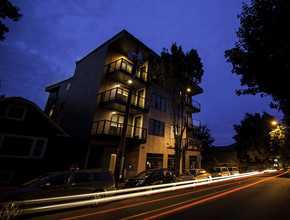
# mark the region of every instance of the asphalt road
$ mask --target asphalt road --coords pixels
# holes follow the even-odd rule
[[[26,219],[34,220],[39,219],[99,219],[160,219],[204,219],[235,219],[233,220],[241,219],[245,220],[250,219],[262,219],[264,220],[273,219],[277,220],[290,219],[290,171],[278,171],[278,172],[262,174],[237,180],[230,180],[219,183],[209,183],[208,185],[173,191],[169,192],[117,201],[104,204],[100,207],[85,207],[27,216],[23,216]]]

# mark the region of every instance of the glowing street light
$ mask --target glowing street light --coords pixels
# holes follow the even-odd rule
[[[276,126],[278,124],[277,121],[274,120],[270,123],[272,123],[272,125]]]

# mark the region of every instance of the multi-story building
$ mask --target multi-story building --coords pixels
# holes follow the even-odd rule
[[[171,167],[174,157],[174,150],[170,147],[174,145],[173,131],[166,98],[161,86],[152,77],[154,60],[159,56],[157,54],[125,30],[123,30],[99,47],[77,62],[74,76],[66,80],[45,88],[50,94],[44,111],[71,136],[88,140],[87,156],[85,166],[89,168],[102,168],[114,170],[117,152],[121,137],[129,91],[132,86],[132,93],[126,138],[125,150],[123,164],[123,172],[127,178],[148,168]],[[200,151],[196,141],[187,136],[184,141],[189,143],[189,150],[183,159],[183,168],[190,168],[199,167],[201,158]],[[189,98],[187,113],[184,117],[188,118],[187,134],[190,134],[191,129],[195,129],[200,126],[200,122],[192,118],[192,113],[200,112],[200,104]],[[128,58],[128,53],[142,53],[142,63],[136,69],[132,60]],[[204,91],[196,85],[192,88],[191,95],[197,95]]]

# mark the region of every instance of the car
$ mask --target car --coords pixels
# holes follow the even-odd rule
[[[159,169],[152,169],[146,170],[138,174],[134,177],[128,180],[125,184],[125,188],[139,187],[144,186],[155,185],[159,184],[168,183],[177,182],[176,177],[174,173],[171,169],[166,168],[163,168]]]
[[[182,174],[178,177],[177,176],[177,181],[181,181],[198,180],[210,180],[212,179],[211,174],[207,172],[203,169],[190,169],[188,170],[183,170]]]
[[[221,177],[230,176],[230,172],[228,168],[226,167],[215,167],[212,171],[211,169],[211,173],[212,177]]]
[[[237,167],[228,167],[229,170],[231,175],[239,175],[239,172]]]
[[[0,219],[13,219],[17,217],[22,214],[23,209],[25,206],[22,201],[27,200],[42,199],[49,198],[82,194],[97,192],[102,192],[106,191],[115,190],[115,182],[112,174],[110,171],[92,170],[79,170],[75,171],[69,171],[50,173],[34,179],[25,183],[20,187],[0,192]],[[86,198],[89,199],[96,199],[96,195],[95,197]]]

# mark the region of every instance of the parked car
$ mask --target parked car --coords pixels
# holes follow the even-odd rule
[[[211,174],[207,172],[203,169],[192,169],[188,170],[183,170],[182,174],[178,177],[177,176],[177,181],[181,181],[198,180],[211,180]]]
[[[212,177],[221,177],[230,176],[230,172],[228,168],[226,167],[215,167],[211,172]]]
[[[155,185],[159,184],[176,182],[177,181],[173,171],[171,169],[163,168],[161,169],[154,169],[146,170],[138,174],[134,177],[128,180],[125,184],[125,188],[138,187],[142,186]]]
[[[89,193],[106,191],[115,190],[115,184],[113,176],[110,171],[84,170],[79,170],[77,171],[72,171],[51,173],[34,179],[24,184],[20,187],[13,189],[1,192],[0,195],[0,200],[1,204],[0,211],[0,219],[13,219],[19,216],[22,212],[24,205],[20,201],[28,200],[66,196]]]
[[[239,175],[239,172],[237,167],[228,167],[229,170],[231,175]]]

